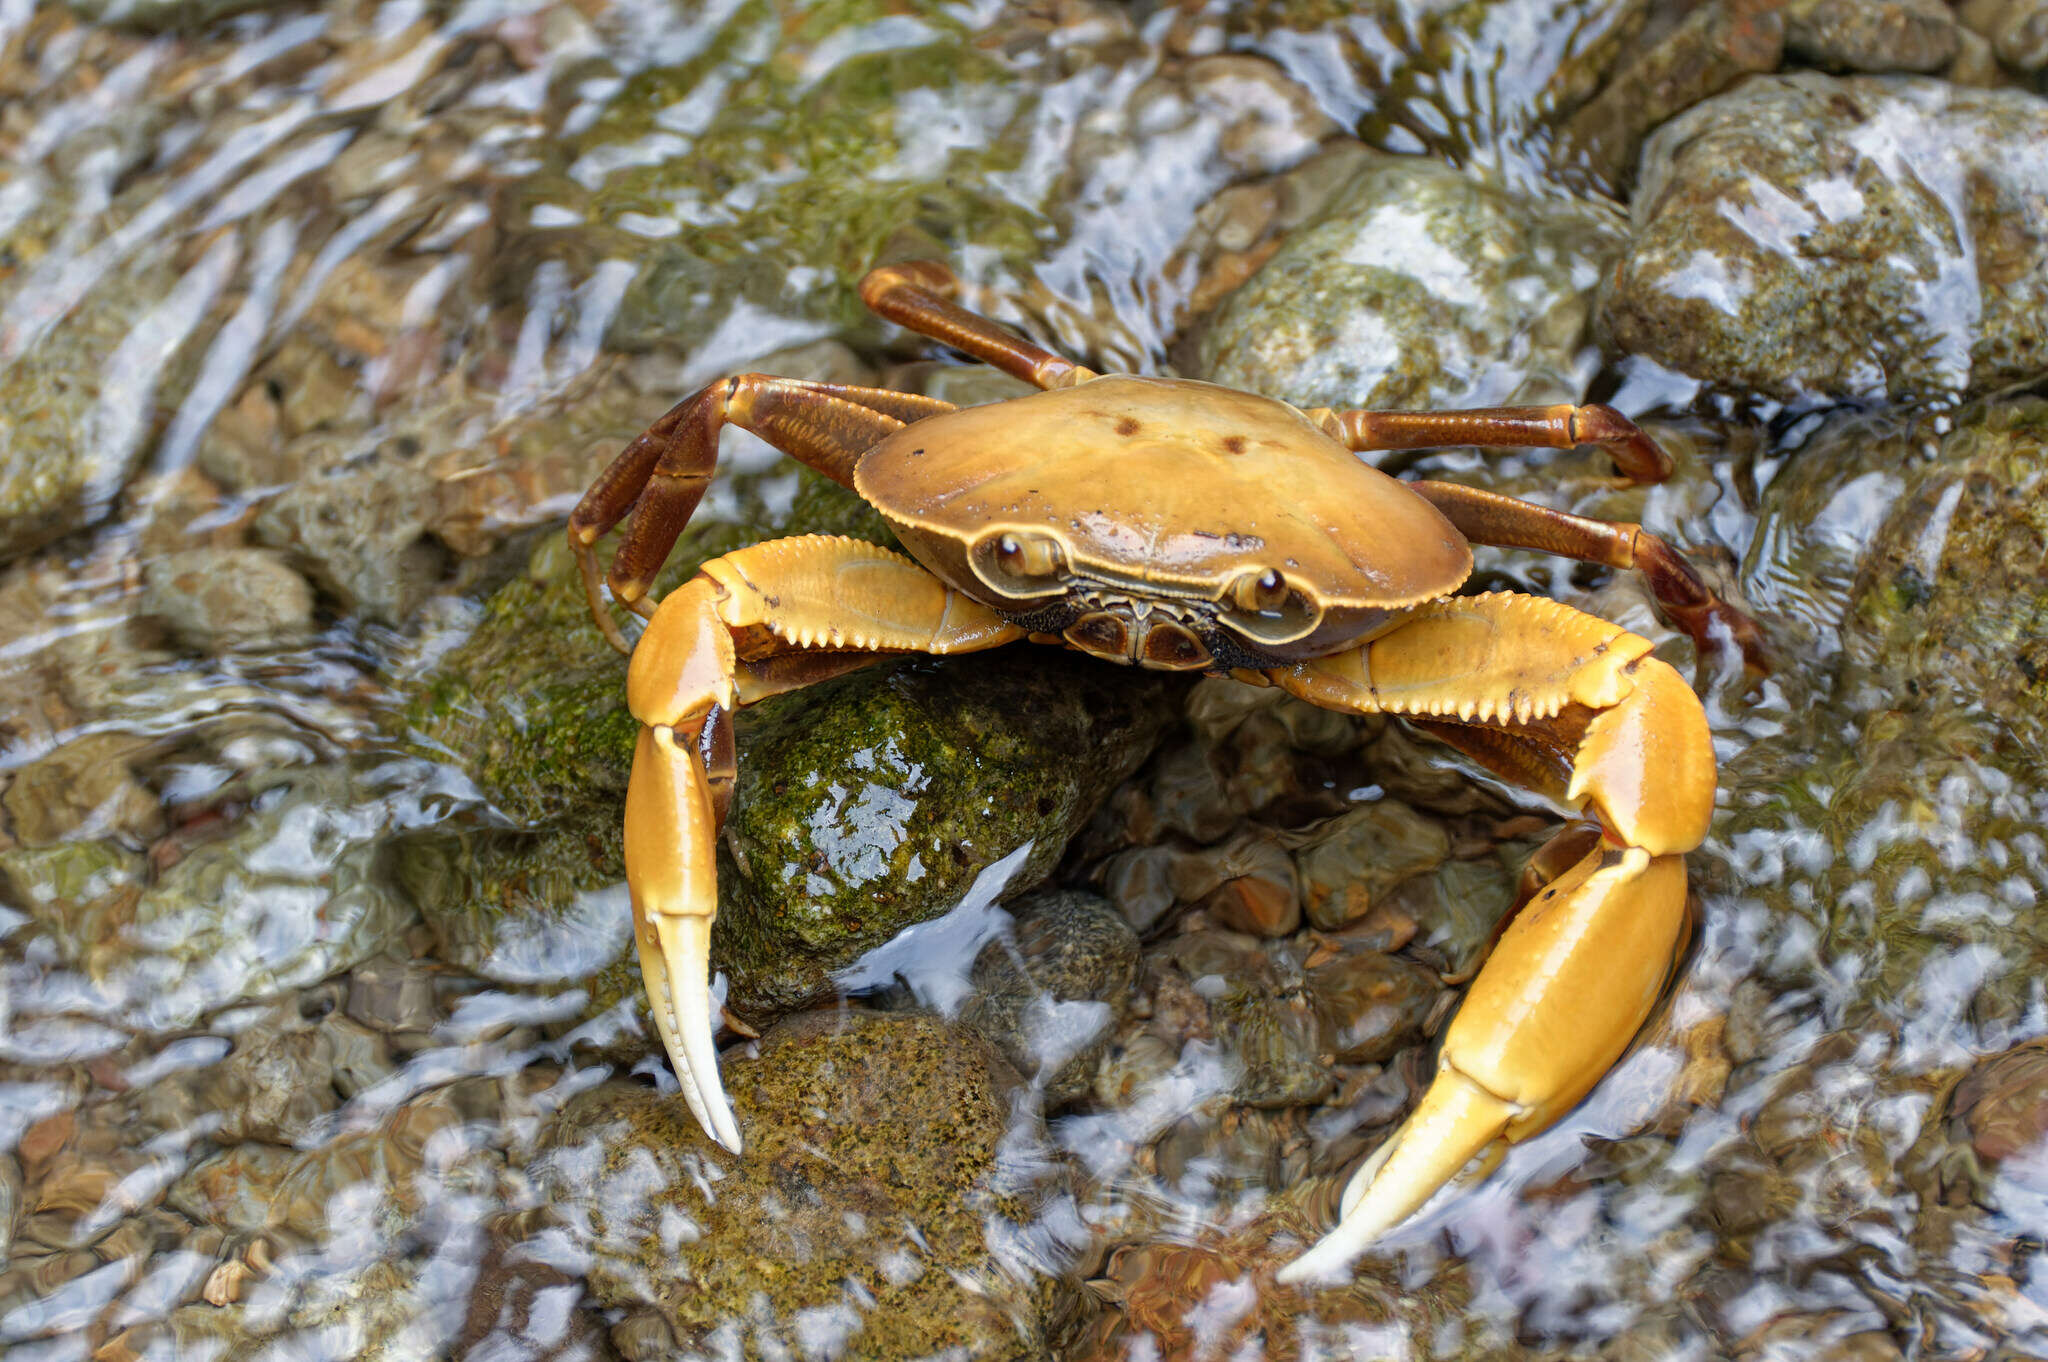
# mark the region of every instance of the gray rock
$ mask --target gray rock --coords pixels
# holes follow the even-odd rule
[[[1529,196],[1426,157],[1374,157],[1317,221],[1291,235],[1269,261],[1205,320],[1197,347],[1197,376],[1311,407],[1454,407],[1576,397],[1586,378],[1584,336],[1594,284],[1621,243],[1621,222],[1610,205],[1563,195]]]
[[[2048,373],[2048,335],[2038,323],[2048,305],[2048,157],[2048,104],[2019,91],[1968,90],[1917,77],[1834,77],[1798,73],[1755,79],[1663,126],[1645,149],[1629,250],[1609,274],[1600,304],[1601,327],[1615,346],[1722,387],[1789,401],[1875,397],[1939,402]]]
[[[402,623],[438,584],[448,561],[445,548],[427,533],[440,487],[431,464],[431,436],[400,430],[379,436],[323,435],[309,437],[292,461],[304,470],[265,504],[254,521],[254,532],[264,543],[289,552],[345,611],[387,623]]]
[[[208,653],[237,647],[288,646],[304,637],[313,627],[313,587],[277,553],[269,550],[196,548],[155,559],[145,564],[143,611],[158,618],[183,645]]]
[[[970,976],[975,989],[958,1019],[987,1037],[1021,1073],[1038,1079],[1048,1109],[1071,1100],[1088,1089],[1099,1056],[1128,1012],[1139,958],[1138,937],[1109,903],[1091,893],[1060,891],[1026,897],[1009,906],[1019,919],[1013,939],[990,942],[977,957]]]

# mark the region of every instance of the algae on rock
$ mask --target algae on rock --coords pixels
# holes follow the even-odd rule
[[[727,1084],[749,1149],[737,1158],[710,1144],[677,1096],[617,1082],[585,1092],[565,1106],[532,1173],[546,1190],[547,1215],[589,1258],[588,1287],[605,1308],[651,1312],[687,1348],[739,1331],[763,1356],[787,1351],[792,1326],[831,1333],[834,1357],[887,1359],[943,1355],[1022,1362],[1046,1356],[1068,1290],[1050,1270],[1031,1270],[1002,1250],[993,1226],[1025,1220],[1044,1192],[1000,1166],[1018,1078],[986,1040],[934,1017],[854,1011],[793,1018],[762,1037],[758,1055],[732,1060]]]
[[[712,959],[731,979],[730,1008],[757,1022],[834,997],[833,974],[905,927],[949,911],[983,869],[1029,843],[1031,850],[1009,886],[1018,891],[1045,877],[1096,805],[1147,756],[1171,718],[1171,677],[1109,668],[1048,649],[1019,645],[983,656],[890,662],[750,708],[736,716],[740,776],[720,849],[721,906]],[[414,747],[462,767],[488,809],[481,830],[443,827],[411,840],[401,853],[402,874],[454,957],[493,976],[536,982],[516,961],[550,930],[530,915],[584,921],[598,908],[588,896],[621,880],[618,828],[636,728],[624,701],[624,665],[590,625],[571,563],[551,539],[527,576],[500,590],[472,638],[451,654],[405,714]],[[801,492],[774,528],[885,538],[879,517],[854,496],[806,472]],[[662,578],[666,585],[715,553],[762,538],[760,521],[695,529]],[[595,997],[609,1003],[632,972],[608,965]],[[620,958],[631,954],[623,931],[614,944]]]
[[[1309,407],[1461,407],[1576,398],[1588,377],[1585,337],[1595,283],[1622,242],[1619,214],[1595,200],[1526,194],[1425,157],[1374,157],[1317,221],[1293,233],[1268,262],[1211,313],[1198,339],[1199,376]]]

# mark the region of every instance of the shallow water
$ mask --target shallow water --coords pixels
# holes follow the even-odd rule
[[[1013,322],[1100,369],[1194,364],[1188,327],[1334,191],[1357,147],[1442,157],[1508,192],[1562,196],[1600,178],[1560,152],[1561,132],[1627,40],[1680,17],[1623,3],[1100,6],[459,3],[118,10],[108,21],[0,2],[0,439],[48,485],[9,506],[0,607],[0,1338],[12,1358],[444,1356],[485,1337],[508,1245],[561,1272],[562,1354],[662,1355],[648,1312],[576,1293],[604,1252],[542,1227],[551,1204],[624,1220],[653,1203],[648,1185],[543,1156],[554,1112],[615,1072],[666,1085],[626,1003],[594,1005],[626,916],[615,888],[568,896],[567,927],[470,939],[419,914],[408,839],[513,830],[559,811],[485,796],[468,754],[421,742],[409,709],[487,620],[493,591],[558,566],[560,521],[602,461],[678,395],[762,357],[943,388],[926,349],[861,317],[852,284],[876,256],[945,255]],[[1582,1108],[1374,1250],[1351,1290],[1299,1297],[1270,1283],[1423,1074],[1426,1047],[1346,1066],[1331,1092],[1251,1102],[1240,1050],[1192,1022],[1118,1102],[1014,1107],[984,1228],[993,1262],[1037,1291],[1047,1345],[1076,1356],[2006,1357],[2048,1354],[2048,1287],[2035,1263],[2048,1210],[2043,894],[2048,886],[2042,539],[1997,490],[2034,499],[2043,462],[1985,453],[1973,433],[2041,418],[1964,392],[1794,400],[1712,386],[1594,343],[1580,302],[1560,344],[1518,334],[1506,360],[1422,374],[1436,402],[1573,399],[1583,383],[1649,422],[1681,458],[1670,484],[1615,491],[1593,452],[1423,456],[1413,467],[1648,526],[1686,546],[1765,626],[1777,667],[1753,688],[1725,658],[1697,662],[1723,780],[1713,833],[1692,859],[1698,938],[1646,1037]],[[1234,819],[1196,841],[1311,833],[1328,816],[1421,788],[1452,759],[1389,756],[1399,741],[1292,711],[1222,724],[1212,681],[1149,764],[1057,865],[1057,882],[1099,884],[1173,786],[1176,752],[1230,750]],[[986,875],[958,914],[840,977],[951,1012],[983,942],[1008,930]],[[755,1302],[708,1333],[708,1356],[870,1356],[858,1285],[828,1309]],[[1484,551],[1480,581],[1556,595],[1645,634],[1690,677],[1696,660],[1626,576]],[[1429,808],[1475,880],[1506,875],[1553,810],[1490,786],[1479,810]],[[1214,951],[1231,966],[1178,965],[1241,1015],[1229,971],[1300,992],[1301,967],[1184,912],[1153,927],[1147,953]],[[779,525],[801,492],[758,442],[736,435],[700,520]],[[1951,374],[1977,315],[1939,263],[1900,344]],[[1454,971],[1487,939],[1487,916],[1421,920],[1402,959]],[[1454,252],[1382,255],[1451,301],[1496,296]],[[1597,202],[1555,272],[1585,294],[1623,218]],[[535,695],[486,697],[511,728],[541,723]],[[919,1238],[916,1225],[872,1228],[878,1259]]]

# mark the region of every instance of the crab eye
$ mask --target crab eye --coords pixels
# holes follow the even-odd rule
[[[1294,641],[1309,634],[1320,621],[1322,612],[1312,599],[1274,568],[1248,570],[1230,583],[1223,600],[1222,621],[1234,631],[1258,643],[1272,645]]]
[[[978,574],[993,587],[1010,595],[1035,595],[1063,589],[1061,579],[1068,563],[1062,543],[1052,537],[1028,532],[1006,531],[978,544],[973,556]]]
[[[1257,574],[1246,573],[1238,578],[1232,588],[1232,600],[1240,611],[1262,614],[1279,612],[1284,607],[1289,595],[1286,579],[1276,569],[1268,568]]]

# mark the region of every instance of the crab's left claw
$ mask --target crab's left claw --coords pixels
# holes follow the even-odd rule
[[[715,583],[699,577],[665,599],[633,653],[628,676],[628,705],[641,723],[625,805],[625,864],[639,958],[655,1024],[689,1107],[707,1133],[735,1154],[742,1149],[738,1128],[719,1076],[713,1028],[709,956],[711,928],[718,906],[715,849],[718,815],[700,738],[735,701],[735,658],[729,632],[716,611],[721,595]]]
[[[709,956],[711,927],[717,904],[712,801],[704,771],[695,754],[678,745],[672,727],[643,727],[636,747],[626,809],[627,875],[633,901],[635,935],[642,971],[658,1031],[692,1113],[712,1137],[735,1154],[743,1150],[737,1124],[720,1079],[713,1033]]]
[[[1653,1009],[1685,941],[1689,924],[1684,853],[1704,840],[1716,787],[1711,736],[1699,701],[1675,670],[1649,655],[1649,642],[1551,601],[1496,595],[1445,600],[1418,610],[1410,623],[1357,650],[1268,675],[1292,692],[1332,708],[1403,713],[1492,769],[1582,809],[1599,827],[1589,851],[1586,823],[1569,826],[1534,861],[1544,875],[1558,872],[1512,916],[1445,1035],[1437,1074],[1414,1113],[1347,1185],[1337,1228],[1277,1276],[1285,1283],[1336,1276],[1375,1239],[1411,1215],[1447,1183],[1489,1172],[1512,1144],[1544,1130],[1579,1102],[1620,1058]]]
[[[1609,847],[1595,851],[1545,889],[1514,919],[1473,986],[1444,1040],[1438,1073],[1414,1113],[1346,1186],[1339,1225],[1302,1257],[1279,1272],[1283,1283],[1335,1276],[1378,1237],[1404,1220],[1447,1183],[1475,1179],[1491,1171],[1510,1145],[1546,1128],[1583,1098],[1625,1049],[1658,997],[1686,931],[1686,879],[1682,857]]]

